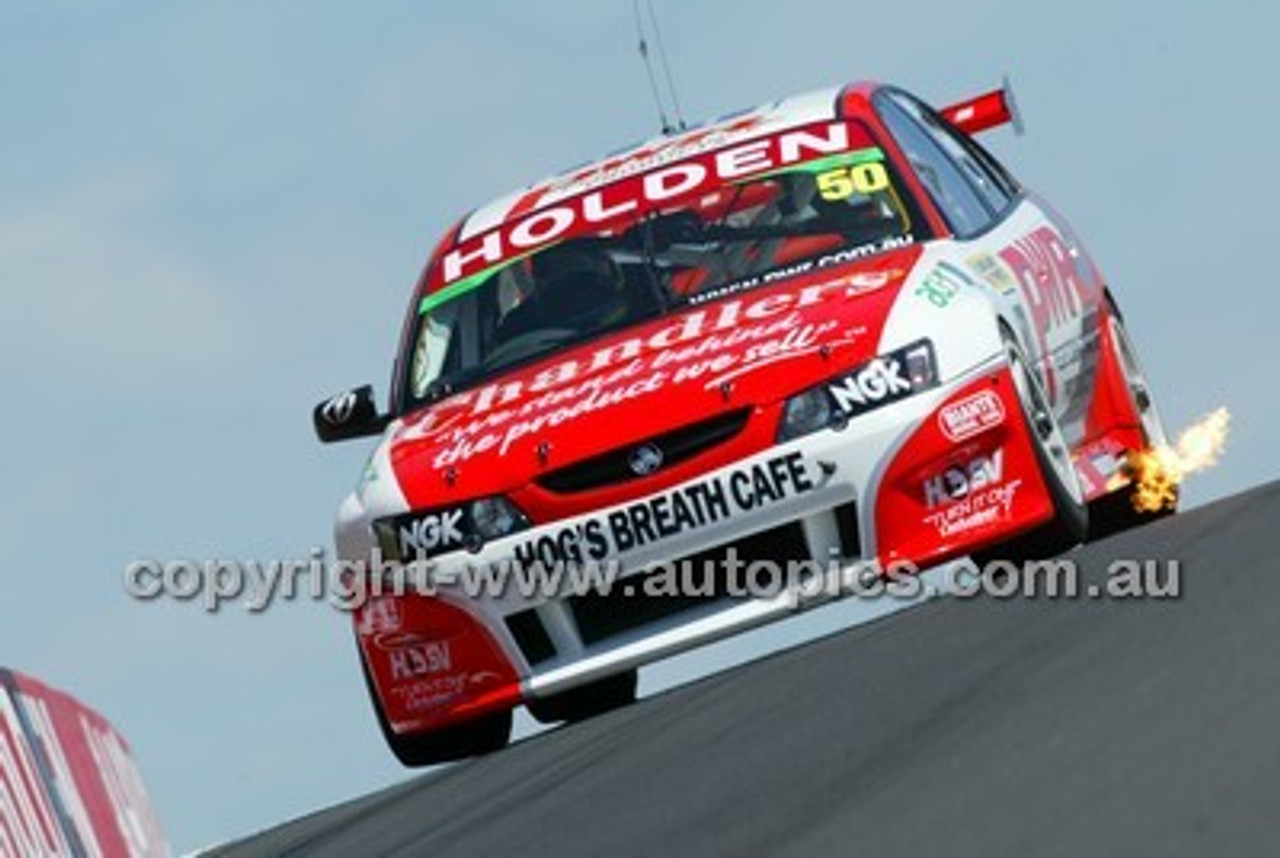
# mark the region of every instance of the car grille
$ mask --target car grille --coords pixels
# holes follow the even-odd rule
[[[750,415],[750,409],[739,409],[666,433],[643,440],[550,472],[537,479],[537,484],[550,491],[563,494],[584,491],[627,482],[642,477],[631,468],[630,458],[636,448],[646,444],[652,444],[662,451],[662,468],[678,464],[736,436],[745,426]]]
[[[513,638],[530,665],[535,665],[549,660],[555,656],[556,649],[535,609],[527,609],[506,617],[506,623]]]
[[[575,620],[582,643],[589,646],[621,633],[718,601],[745,596],[728,592],[729,579],[724,560],[731,547],[744,564],[763,559],[774,561],[784,570],[788,561],[799,561],[809,558],[808,546],[800,523],[789,523],[719,547],[682,558],[670,564],[676,571],[676,583],[685,585],[683,569],[692,570],[690,577],[694,592],[666,593],[666,587],[651,595],[646,594],[645,581],[656,576],[669,576],[671,572],[660,569],[624,579],[609,594],[588,593],[570,597],[567,601]],[[784,583],[764,581],[757,575],[752,581],[752,586],[781,589]],[[654,582],[655,589],[670,582],[669,578],[666,582]],[[738,573],[738,586],[742,586],[743,574]]]
[[[725,560],[731,547],[744,565],[763,558],[776,562],[785,574],[788,561],[800,562],[812,559],[802,525],[798,522],[791,522],[672,562],[680,584],[679,570],[686,567],[694,570],[691,582],[698,592],[669,595],[646,594],[645,581],[666,573],[660,570],[626,578],[616,583],[610,593],[590,592],[568,597],[565,601],[571,612],[581,643],[587,647],[610,638],[695,609],[736,598],[729,590]],[[506,617],[506,622],[515,642],[531,666],[554,660],[559,654],[535,609],[527,609]],[[859,559],[862,553],[856,503],[848,502],[833,509],[840,532],[842,563]],[[751,578],[752,587],[780,587],[786,582],[761,580],[760,574]]]

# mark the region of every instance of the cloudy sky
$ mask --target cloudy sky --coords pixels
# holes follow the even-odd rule
[[[69,689],[104,712],[131,739],[173,844],[183,850],[227,838],[406,777],[383,747],[367,706],[346,618],[322,604],[297,601],[254,616],[237,607],[210,617],[193,605],[134,603],[122,590],[122,570],[134,558],[300,558],[328,542],[333,509],[357,477],[367,444],[321,449],[309,433],[309,407],[328,393],[366,380],[384,390],[407,293],[436,238],[459,213],[528,181],[650,135],[657,129],[626,0],[523,3],[208,2],[9,0],[0,7],[0,341],[3,587],[0,599],[0,662]],[[1269,60],[1280,15],[1273,4],[1242,2],[1217,15],[1200,5],[968,3],[872,4],[811,0],[686,3],[657,2],[686,115],[701,119],[815,87],[865,77],[892,80],[939,104],[980,91],[1012,73],[1030,132],[994,132],[990,147],[1074,221],[1121,297],[1169,424],[1179,426],[1222,404],[1232,408],[1234,431],[1225,462],[1190,485],[1186,499],[1199,504],[1276,477],[1280,414],[1272,394],[1279,296],[1269,253],[1275,242],[1280,87]],[[815,630],[814,622],[764,632],[646,676],[650,688]]]

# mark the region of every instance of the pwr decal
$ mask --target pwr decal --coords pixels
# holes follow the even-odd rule
[[[1042,226],[999,251],[999,257],[1009,266],[1016,278],[1031,317],[1031,325],[1041,356],[1053,351],[1054,341],[1061,341],[1055,334],[1067,325],[1080,325],[1100,297],[1100,288],[1085,273],[1086,267],[1078,262],[1074,251],[1068,248],[1059,234],[1049,226]],[[1045,379],[1047,391],[1051,397],[1055,396],[1055,373],[1045,366]]]
[[[1047,331],[1079,318],[1088,306],[1097,299],[1096,286],[1081,277],[1069,251],[1058,234],[1049,226],[1042,226],[1000,251],[1000,256],[1014,272],[1038,329]]]

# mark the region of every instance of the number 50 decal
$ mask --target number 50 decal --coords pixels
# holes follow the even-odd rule
[[[862,195],[868,195],[889,188],[889,175],[881,162],[868,162],[847,167],[842,167],[821,173],[816,178],[817,186],[822,199],[829,201],[838,201],[847,199],[855,193]]]

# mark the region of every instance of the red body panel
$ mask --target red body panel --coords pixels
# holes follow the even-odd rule
[[[1016,120],[1006,89],[997,89],[944,108],[939,112],[951,123],[966,133],[972,135]]]
[[[470,616],[464,609],[436,598],[387,596],[371,599],[354,614],[361,655],[379,695],[386,720],[398,733],[444,726],[495,709],[510,708],[521,702],[517,674],[483,625]]]
[[[973,383],[953,395],[924,422],[901,447],[883,476],[877,499],[877,546],[893,546],[880,554],[879,559],[885,566],[905,560],[924,567],[965,553],[976,546],[993,543],[993,537],[1004,538],[1047,520],[1053,513],[1010,374],[1006,369]]]

